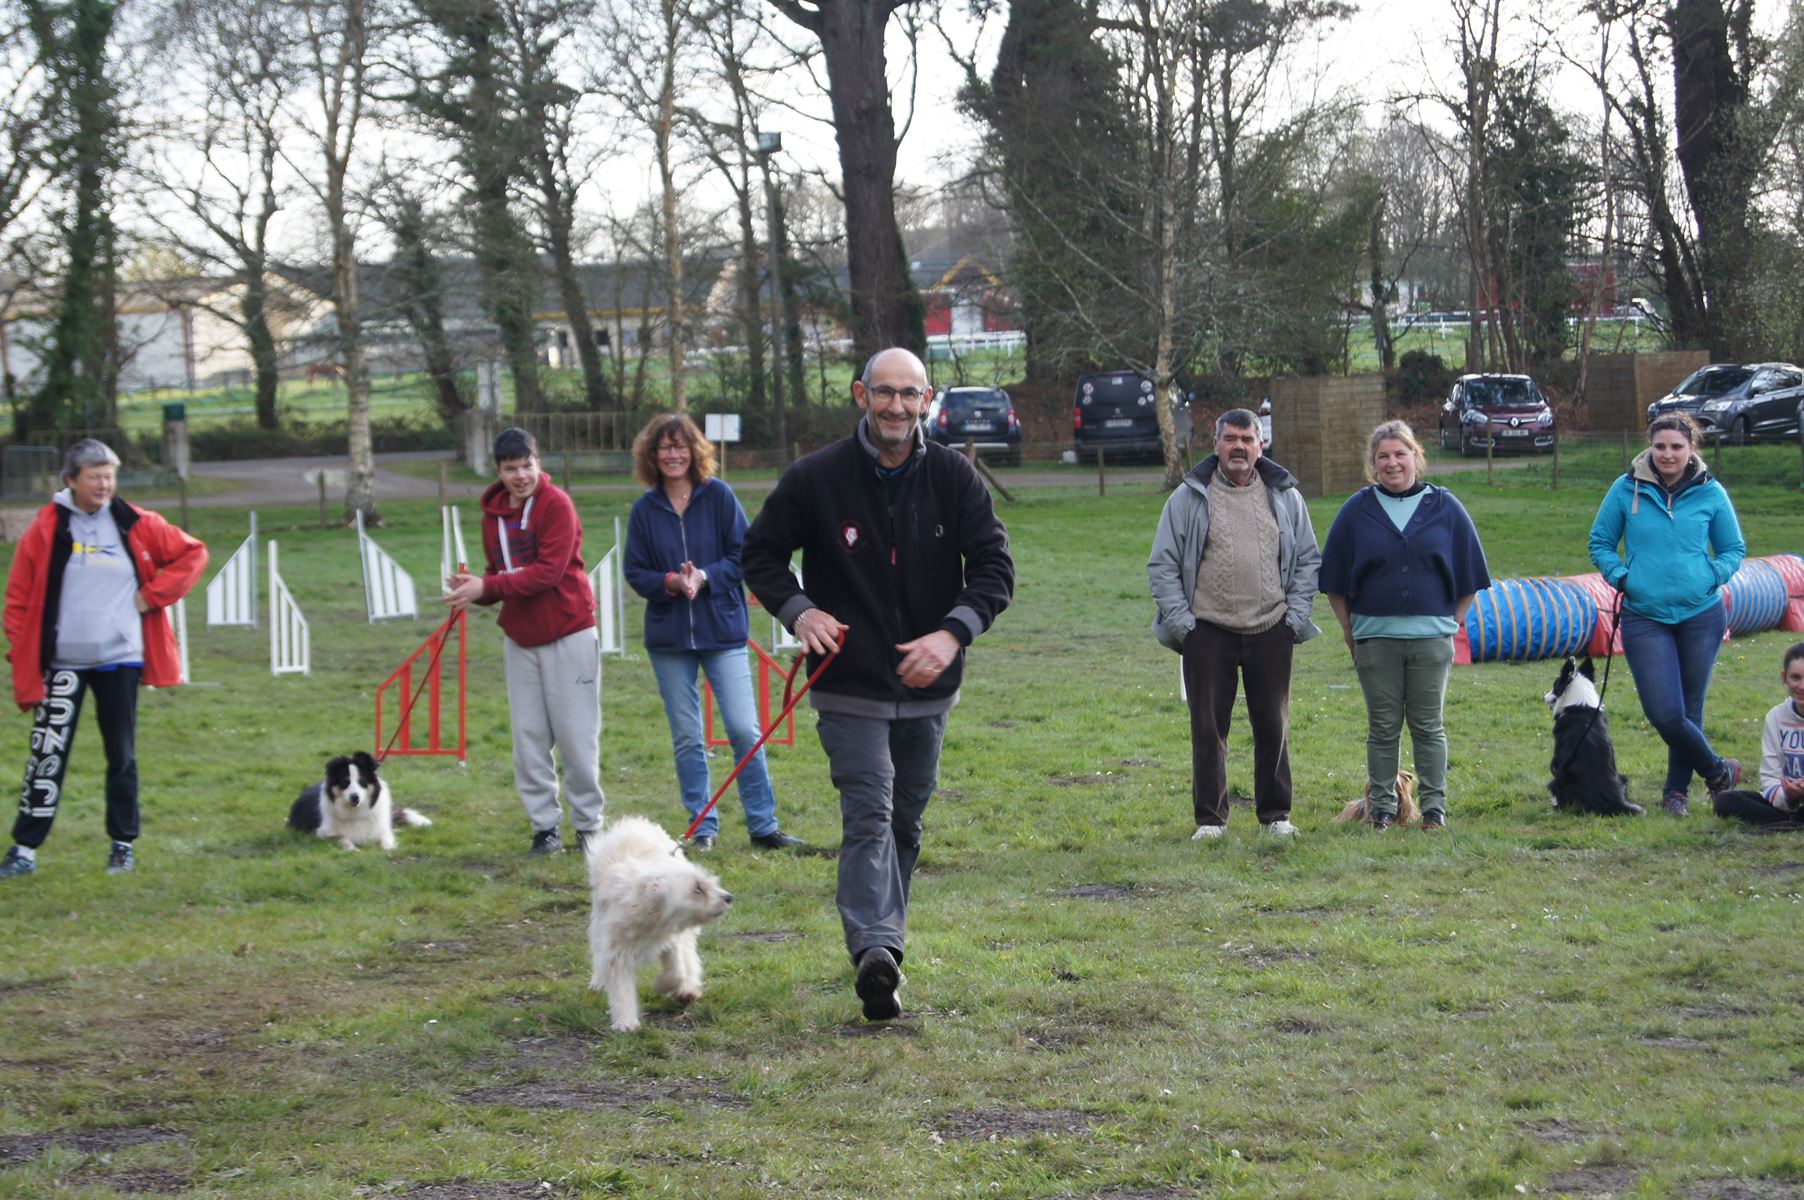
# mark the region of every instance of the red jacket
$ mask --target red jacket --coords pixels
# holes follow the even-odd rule
[[[547,644],[595,625],[595,601],[581,554],[582,529],[569,495],[545,477],[523,507],[513,507],[506,486],[497,482],[482,495],[482,537],[486,559],[481,604],[503,603],[498,623],[505,634],[519,647],[533,647]]]
[[[21,710],[30,711],[45,697],[44,666],[54,655],[61,575],[72,551],[67,509],[53,502],[42,507],[18,545],[6,583],[3,618],[15,698]],[[204,544],[151,511],[135,507],[116,496],[110,501],[112,516],[131,551],[142,594],[151,608],[142,615],[144,655],[143,682],[157,688],[180,684],[179,652],[166,610],[185,595],[201,576],[209,558]]]

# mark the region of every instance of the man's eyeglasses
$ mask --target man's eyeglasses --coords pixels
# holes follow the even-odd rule
[[[915,403],[924,398],[927,393],[924,389],[911,387],[899,388],[884,384],[869,387],[869,393],[878,400],[887,402],[892,399],[899,398],[908,403]]]

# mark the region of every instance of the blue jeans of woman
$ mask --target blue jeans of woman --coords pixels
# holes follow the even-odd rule
[[[1669,747],[1665,791],[1687,792],[1694,772],[1707,781],[1720,772],[1724,761],[1712,748],[1702,728],[1708,686],[1726,627],[1726,614],[1721,604],[1714,604],[1704,612],[1673,625],[1658,622],[1624,609],[1620,617],[1624,654],[1633,677],[1645,716]]]
[[[705,807],[712,792],[697,670],[705,672],[734,751],[734,763],[744,756],[761,735],[746,649],[742,648],[691,652],[649,652],[670,729],[681,798],[692,819]],[[779,830],[764,751],[761,747],[737,778],[736,784],[750,835],[761,836]],[[697,835],[718,835],[718,808],[697,829]]]

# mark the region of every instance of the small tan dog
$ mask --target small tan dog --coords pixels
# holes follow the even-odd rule
[[[1410,770],[1402,769],[1396,779],[1396,790],[1398,801],[1396,824],[1403,826],[1414,825],[1420,820],[1420,813],[1415,797],[1416,776]],[[1359,800],[1349,803],[1335,819],[1339,821],[1353,821],[1369,823],[1372,817],[1369,806],[1370,782],[1367,782],[1365,795]]]
[[[592,964],[591,990],[606,991],[612,1028],[628,1032],[639,1027],[637,972],[656,959],[662,963],[654,988],[685,1006],[702,995],[702,969],[696,946],[698,929],[722,916],[733,901],[715,876],[688,862],[674,840],[650,820],[631,815],[616,822],[588,843],[587,861],[592,891],[592,912],[588,930]]]

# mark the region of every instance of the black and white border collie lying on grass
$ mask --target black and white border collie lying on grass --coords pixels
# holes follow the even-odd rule
[[[394,825],[431,826],[431,820],[414,810],[394,807],[387,784],[379,778],[377,761],[369,752],[359,751],[350,756],[333,757],[326,763],[324,779],[305,788],[292,806],[287,823],[290,828],[336,840],[345,850],[355,850],[362,843],[375,842],[386,852],[396,849]]]

